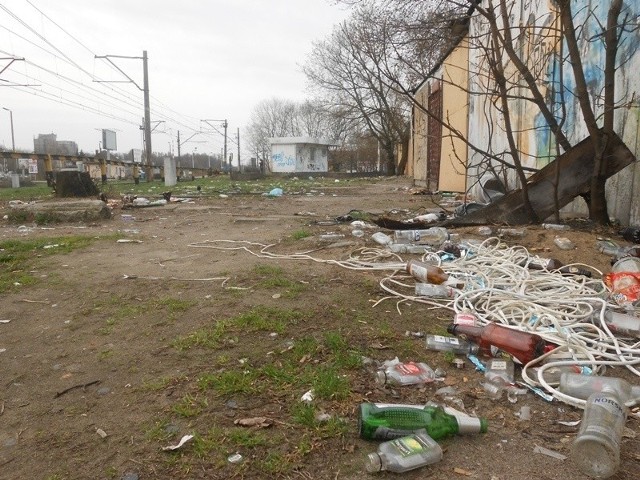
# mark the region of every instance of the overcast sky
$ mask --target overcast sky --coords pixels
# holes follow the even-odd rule
[[[300,69],[312,47],[312,43],[329,35],[334,25],[347,18],[349,12],[331,0],[162,0],[0,0],[0,72],[0,106],[12,111],[16,148],[32,151],[34,137],[42,133],[56,133],[59,140],[74,140],[84,152],[93,152],[99,148],[102,128],[116,130],[118,151],[127,152],[132,148],[142,148],[143,93],[134,83],[101,83],[94,80],[129,82],[127,78],[105,60],[94,56],[115,55],[140,58],[146,49],[148,59],[153,151],[177,153],[176,138],[179,129],[183,152],[220,153],[224,139],[200,120],[228,120],[229,141],[234,140],[238,127],[242,138],[253,108],[260,102],[274,97],[299,101],[307,99],[305,78]],[[113,63],[143,88],[143,63],[141,59],[112,58]],[[10,112],[0,109],[0,144],[11,147]],[[202,128],[212,133],[198,134],[185,141]],[[221,122],[210,122],[222,133]],[[9,65],[11,57],[24,58]],[[249,152],[241,152],[244,161]],[[230,152],[238,148],[229,144]]]

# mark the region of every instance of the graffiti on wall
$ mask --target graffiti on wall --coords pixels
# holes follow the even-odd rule
[[[272,165],[273,171],[294,171],[296,164],[295,156],[286,155],[282,152],[272,154]]]

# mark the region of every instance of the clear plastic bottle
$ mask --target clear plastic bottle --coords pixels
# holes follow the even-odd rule
[[[488,360],[486,364],[485,379],[500,386],[505,386],[513,383],[514,381],[515,369],[513,360],[502,358],[493,358]]]
[[[407,262],[406,271],[418,280],[422,282],[436,284],[438,285],[443,283],[448,280],[448,275],[440,267],[412,259]]]
[[[586,400],[591,394],[602,391],[605,387],[613,389],[624,403],[636,403],[640,402],[640,385],[632,385],[622,378],[593,375],[584,375],[566,372],[561,375],[559,389],[558,390],[562,393],[579,399]]]
[[[393,239],[389,236],[382,232],[376,232],[370,237],[377,243],[383,245],[390,245],[393,243]]]
[[[603,387],[602,391],[591,394],[587,400],[579,431],[572,447],[572,460],[584,474],[597,479],[606,479],[616,473],[620,464],[620,445],[627,414],[627,409],[614,388],[607,385]]]
[[[426,348],[431,350],[452,352],[458,354],[470,354],[475,355],[478,350],[478,346],[464,340],[459,339],[456,337],[451,337],[436,335],[426,335]]]
[[[543,223],[542,225],[544,229],[553,230],[569,230],[572,228],[568,225],[564,224],[546,223]]]
[[[446,228],[442,227],[432,227],[427,229],[413,230],[396,230],[394,233],[395,243],[413,243],[426,244],[434,246],[439,246],[450,238],[449,234]]]
[[[416,283],[415,288],[415,295],[420,296],[438,298],[453,298],[455,295],[455,291],[451,287],[444,285],[440,284],[440,285],[428,283]]]
[[[392,243],[388,245],[390,250],[394,253],[422,254],[427,252],[428,247],[424,245],[402,244]]]
[[[443,458],[443,454],[442,449],[436,441],[423,432],[420,432],[396,439],[383,442],[379,445],[377,453],[370,453],[367,458],[366,469],[367,473],[374,473],[382,471],[388,471],[400,473],[418,468],[438,462]]]
[[[376,373],[376,382],[382,385],[388,384],[401,386],[404,385],[412,385],[429,383],[434,381],[436,377],[434,370],[425,363],[413,362],[406,362],[392,361],[385,364],[384,369],[380,370]]]
[[[560,237],[556,236],[554,239],[554,244],[559,248],[563,250],[572,250],[575,248],[575,244],[569,239],[565,237]]]
[[[633,315],[607,310],[604,315],[604,319],[606,324],[612,333],[631,337],[640,338],[640,318]]]

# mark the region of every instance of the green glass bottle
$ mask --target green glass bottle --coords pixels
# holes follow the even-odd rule
[[[362,403],[359,408],[359,415],[358,424],[360,437],[369,440],[389,440],[402,437],[423,430],[427,432],[429,436],[435,440],[458,434],[477,433],[487,433],[487,419],[447,413],[441,406],[423,406]]]

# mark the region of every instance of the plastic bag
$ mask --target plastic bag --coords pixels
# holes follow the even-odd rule
[[[611,291],[611,297],[618,305],[625,306],[636,304],[640,299],[640,272],[611,272],[606,274],[603,278],[604,283]]]

